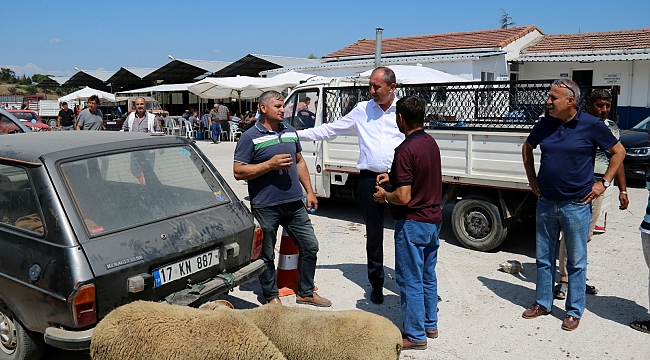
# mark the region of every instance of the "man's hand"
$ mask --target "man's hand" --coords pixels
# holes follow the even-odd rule
[[[379,203],[385,203],[386,201],[386,192],[384,188],[380,186],[377,186],[375,187],[376,191],[373,195],[375,201]]]
[[[599,182],[595,182],[590,193],[580,200],[582,202],[586,204],[589,203],[604,193],[606,189],[604,185],[601,181],[597,181]]]
[[[306,206],[308,211],[312,210],[310,209],[318,210],[318,202],[316,197],[314,193],[313,192],[306,195]]]
[[[620,204],[619,208],[620,210],[624,210],[628,208],[629,202],[628,195],[624,193],[620,193],[619,196],[619,200]]]
[[[389,182],[389,176],[387,173],[383,173],[379,175],[378,175],[376,180],[376,184],[380,186],[383,185],[390,183]]]
[[[531,188],[534,194],[539,197],[541,196],[541,191],[539,187],[539,185],[536,178],[530,178],[529,181],[529,185]]]
[[[267,161],[269,165],[272,170],[277,170],[286,169],[290,168],[293,163],[293,160],[290,154],[277,154]]]

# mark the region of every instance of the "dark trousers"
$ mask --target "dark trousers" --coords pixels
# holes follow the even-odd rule
[[[298,295],[309,297],[313,296],[314,286],[314,278],[316,267],[318,248],[318,242],[308,215],[302,200],[292,202],[264,208],[253,208],[252,212],[262,229],[264,236],[261,257],[266,265],[266,270],[259,276],[264,298],[268,301],[278,297],[278,290],[276,281],[274,261],[275,255],[274,249],[276,244],[278,227],[283,226],[295,244],[299,252],[297,268],[299,280]]]
[[[366,225],[366,249],[367,255],[368,277],[370,283],[373,288],[382,288],[384,283],[383,254],[384,213],[385,209],[385,204],[375,202],[373,196],[375,192],[376,180],[379,173],[361,169],[359,177],[358,191],[363,214],[364,221]]]

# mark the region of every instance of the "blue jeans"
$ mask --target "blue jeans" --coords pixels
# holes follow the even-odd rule
[[[563,201],[551,201],[539,197],[536,212],[536,263],[537,267],[536,302],[550,312],[553,304],[553,291],[556,263],[559,247],[559,238],[560,230],[564,231],[564,238],[567,250],[567,270],[569,282],[565,306],[567,315],[580,318],[584,312],[586,297],[587,242],[591,217],[591,204],[583,204],[578,199]]]
[[[263,231],[264,239],[260,258],[265,262],[266,270],[259,276],[264,298],[268,301],[278,297],[278,291],[275,274],[274,253],[279,225],[283,226],[295,244],[299,252],[297,269],[299,278],[298,287],[298,295],[309,297],[313,296],[314,286],[314,278],[317,258],[318,244],[310,219],[302,201],[298,201],[262,208],[253,208],[253,213]]]
[[[213,122],[211,128],[212,140],[216,142],[216,141],[220,141],[221,131],[221,125],[217,122]]]
[[[404,325],[403,336],[413,342],[426,342],[426,330],[437,330],[438,317],[437,312],[438,295],[437,290],[437,281],[435,269],[439,245],[439,234],[442,223],[430,223],[411,220],[400,220],[395,222],[395,265],[396,281],[400,291],[402,313]]]

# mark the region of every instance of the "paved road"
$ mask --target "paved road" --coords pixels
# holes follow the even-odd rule
[[[427,351],[409,351],[402,354],[401,359],[600,359],[647,359],[650,352],[650,336],[633,330],[628,325],[632,320],[648,317],[648,272],[642,256],[638,226],[645,211],[647,192],[643,187],[629,188],[631,204],[630,211],[612,210],[607,219],[607,233],[596,236],[589,246],[589,283],[601,290],[598,296],[588,296],[585,314],[578,330],[569,333],[560,329],[564,314],[564,303],[556,300],[552,314],[535,320],[521,319],[522,311],[533,302],[535,285],[534,230],[520,222],[513,224],[505,243],[494,251],[483,253],[466,249],[459,244],[450,228],[451,207],[445,207],[438,267],[439,292],[443,299],[440,305],[440,338],[430,341]],[[332,300],[332,310],[360,309],[385,316],[399,327],[402,323],[398,291],[394,279],[393,223],[387,219],[385,226],[386,299],[383,305],[374,305],[368,298],[369,287],[366,276],[364,227],[357,201],[341,199],[321,199],[319,209],[311,218],[320,243],[316,282],[320,294]],[[232,155],[236,144],[225,142],[219,144],[203,141],[198,144],[240,198],[247,198],[246,183],[235,181],[232,175]],[[261,301],[259,284],[249,283],[221,297],[230,300],[238,309],[258,306]],[[512,275],[500,271],[498,264],[509,259],[519,260],[524,266],[522,274]],[[49,359],[88,359],[87,352],[73,354],[56,351]],[[286,305],[296,306],[294,296],[282,299]]]

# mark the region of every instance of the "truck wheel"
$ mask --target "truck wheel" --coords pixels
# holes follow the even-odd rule
[[[49,120],[48,125],[53,129],[57,129],[57,120]]]
[[[489,251],[499,246],[506,239],[508,228],[503,222],[499,211],[496,205],[486,199],[480,199],[465,199],[458,202],[454,207],[452,214],[452,228],[456,237],[462,245],[468,248],[481,251]]]
[[[41,334],[30,332],[24,329],[20,323],[13,317],[13,314],[4,303],[0,302],[0,360],[36,360],[41,359],[45,345]]]

